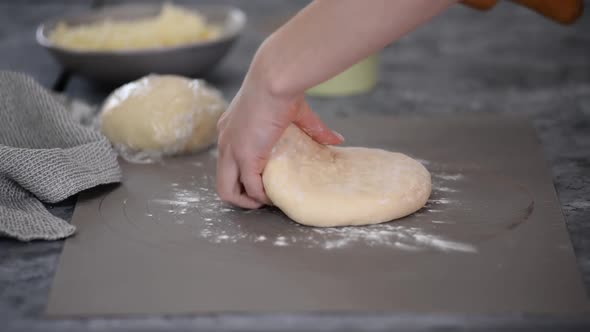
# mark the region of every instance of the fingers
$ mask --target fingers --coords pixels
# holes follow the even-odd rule
[[[340,135],[331,131],[309,108],[305,102],[304,98],[299,98],[295,103],[283,102],[271,104],[254,102],[254,106],[248,96],[256,96],[256,94],[238,94],[218,122],[219,137],[218,141],[219,157],[217,164],[217,190],[222,200],[244,208],[258,208],[265,204],[272,204],[265,192],[262,177],[262,173],[273,146],[280,137],[285,128],[292,122],[299,126],[318,142],[325,144],[340,144],[343,140]]]
[[[316,113],[314,113],[306,102],[302,102],[300,105],[300,110],[298,115],[294,122],[297,126],[305,132],[317,142],[323,144],[335,145],[340,144],[344,141],[344,138],[338,133],[330,129],[320,118]]]
[[[248,209],[256,209],[262,206],[263,204],[250,197],[241,186],[238,164],[234,159],[230,148],[220,151],[217,167],[217,172],[216,181],[218,194],[223,201]]]
[[[243,173],[240,174],[240,180],[248,196],[258,202],[270,205],[272,205],[265,192],[261,175],[256,172],[253,172],[246,169]]]

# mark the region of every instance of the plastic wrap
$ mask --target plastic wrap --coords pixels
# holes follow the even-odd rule
[[[198,152],[214,144],[217,136],[216,127],[217,121],[228,105],[219,91],[210,86],[202,80],[194,80],[174,75],[149,75],[136,81],[124,85],[115,90],[105,101],[100,111],[98,124],[102,132],[112,143],[114,147],[125,160],[136,163],[148,163],[160,160],[164,157]]]

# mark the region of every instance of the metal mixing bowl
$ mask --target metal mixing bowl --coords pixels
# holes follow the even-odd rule
[[[245,14],[235,7],[222,5],[209,5],[189,6],[185,8],[196,10],[211,23],[222,27],[222,35],[214,40],[199,42],[173,47],[115,51],[86,51],[63,48],[56,45],[48,38],[52,29],[61,21],[71,25],[85,24],[106,19],[119,20],[130,20],[155,16],[161,11],[161,4],[140,3],[111,7],[107,7],[97,10],[93,10],[51,19],[43,23],[38,27],[36,35],[38,43],[44,47],[67,69],[86,77],[103,83],[118,84],[130,81],[151,73],[166,74],[173,74],[196,77],[204,75],[222,60],[238,37],[246,22]]]

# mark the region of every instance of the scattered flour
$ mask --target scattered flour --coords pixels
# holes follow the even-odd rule
[[[430,199],[427,204],[449,204],[453,202],[452,200],[445,198],[440,198],[438,199]]]
[[[464,174],[436,173],[432,173],[433,181],[433,189],[432,187],[433,194],[425,206],[425,211],[431,213],[437,213],[444,212],[441,205],[457,204],[457,201],[446,197],[440,197],[438,196],[447,194],[451,195],[460,191],[456,186],[457,181],[464,179]],[[437,223],[434,220],[433,223]]]
[[[232,207],[221,202],[214,189],[214,177],[204,175],[185,184],[172,183],[162,196],[153,198],[147,205],[160,205],[153,211],[160,211],[160,215],[154,217],[152,211],[147,215],[161,222],[166,222],[174,224],[190,225],[195,227],[194,235],[215,243],[258,243],[281,247],[297,245],[308,248],[322,248],[328,250],[336,250],[359,244],[371,247],[386,247],[406,251],[421,251],[432,250],[446,252],[455,252],[474,253],[478,250],[472,245],[447,239],[419,227],[410,227],[393,223],[388,223],[358,227],[316,228],[299,225],[287,219],[281,212],[274,208],[246,211]],[[270,227],[255,231],[251,228],[247,230],[242,229],[242,223],[250,222],[246,218],[251,219],[270,214],[275,216],[272,222],[291,223],[292,227],[288,236],[279,233],[276,227]],[[441,212],[444,204],[451,204],[453,200],[446,198],[430,199],[424,212]],[[431,220],[440,227],[454,222],[450,221]],[[451,181],[460,179],[462,175],[443,175]],[[457,191],[449,186],[437,191],[451,193]],[[436,205],[436,209],[430,208]]]
[[[273,244],[276,246],[287,246],[289,245],[284,236],[277,236]]]
[[[448,221],[432,220],[432,223],[439,224],[453,224],[456,222]]]
[[[461,174],[451,174],[443,173],[439,173],[437,174],[433,174],[434,177],[444,180],[450,181],[454,181],[459,180],[463,178],[463,175]]]
[[[446,187],[437,187],[433,188],[434,190],[442,192],[457,192],[458,190],[452,188]]]
[[[476,252],[476,248],[471,245],[443,239],[442,237],[427,233],[420,228],[395,225],[387,223],[361,227],[321,228],[314,228],[313,232],[322,235],[323,243],[317,243],[326,249],[334,249],[346,247],[354,243],[362,243],[369,246],[380,246],[393,247],[401,249],[409,249],[413,251],[421,251],[431,249],[447,251]]]

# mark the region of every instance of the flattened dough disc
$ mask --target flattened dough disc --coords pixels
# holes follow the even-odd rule
[[[377,149],[354,147],[341,147],[325,146],[317,143],[297,127],[292,124],[285,132],[273,150],[271,157],[263,173],[263,181],[266,192],[271,201],[293,220],[302,224],[321,227],[374,224],[394,220],[410,214],[422,208],[429,198],[431,191],[431,175],[421,163],[403,154]]]

